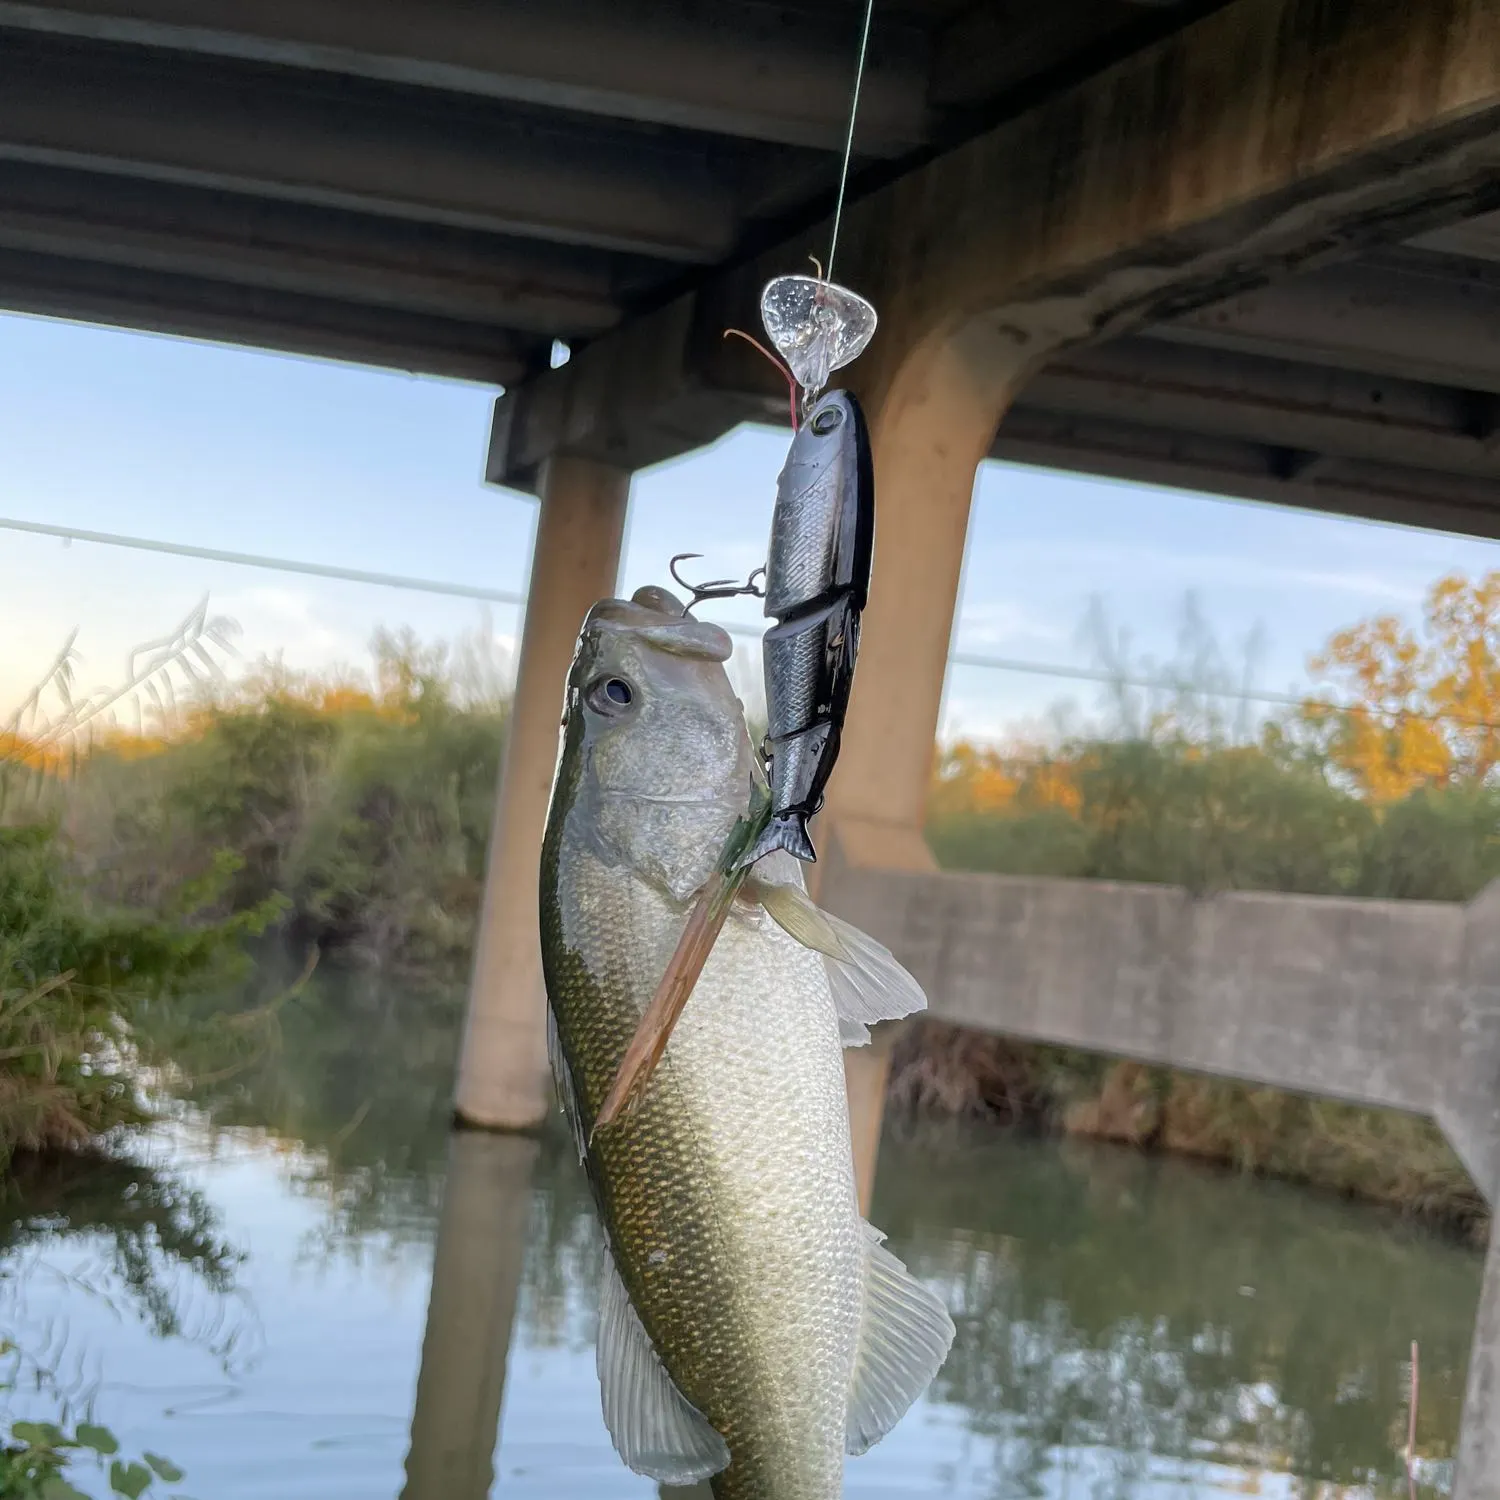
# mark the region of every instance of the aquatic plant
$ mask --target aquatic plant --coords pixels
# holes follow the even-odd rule
[[[77,1476],[78,1461],[91,1462],[107,1476],[111,1494],[134,1500],[155,1490],[157,1480],[173,1485],[184,1477],[183,1472],[167,1459],[147,1451],[140,1461],[120,1456],[120,1444],[109,1428],[86,1421],[71,1427],[49,1422],[17,1421],[10,1425],[8,1439],[0,1436],[0,1494],[15,1500],[89,1500],[88,1496],[71,1482],[69,1475]]]

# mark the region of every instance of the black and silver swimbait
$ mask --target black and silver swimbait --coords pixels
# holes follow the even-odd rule
[[[861,614],[867,600],[873,552],[874,512],[873,466],[865,420],[856,399],[845,391],[831,391],[818,400],[794,438],[778,483],[765,585],[765,615],[777,621],[762,640],[769,724],[765,750],[772,796],[772,817],[744,864],[780,848],[809,863],[816,858],[806,823],[818,810],[837,755],[855,665]]]

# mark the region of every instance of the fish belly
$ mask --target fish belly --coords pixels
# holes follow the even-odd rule
[[[852,1163],[841,1045],[824,963],[758,911],[737,908],[722,932],[677,1027],[643,1107],[590,1151],[603,1217],[622,1279],[664,1364],[686,1398],[701,1410],[729,1445],[732,1465],[712,1482],[720,1500],[831,1500],[841,1494],[845,1428],[862,1301],[865,1256]],[[636,1015],[645,1006],[682,928],[682,915],[653,889],[634,884],[627,917]],[[611,1076],[619,1055],[593,1074]]]

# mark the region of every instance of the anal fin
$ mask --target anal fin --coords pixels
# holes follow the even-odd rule
[[[690,1485],[706,1478],[728,1466],[731,1456],[723,1438],[699,1411],[685,1399],[667,1372],[629,1297],[610,1251],[606,1253],[601,1295],[597,1361],[605,1422],[619,1456],[632,1471],[668,1485]]]
[[[895,1425],[927,1387],[946,1358],[956,1332],[953,1322],[941,1300],[912,1276],[903,1264],[883,1246],[883,1233],[862,1221],[867,1247],[864,1305],[846,1425],[846,1452],[858,1456],[879,1442]]]

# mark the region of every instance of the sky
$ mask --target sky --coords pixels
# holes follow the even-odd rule
[[[429,641],[481,630],[506,652],[519,633],[518,607],[37,536],[5,528],[3,521],[30,521],[524,594],[536,511],[534,498],[483,483],[483,461],[494,392],[477,386],[44,319],[0,315],[0,723],[77,629],[79,691],[121,682],[131,648],[169,632],[207,595],[210,613],[238,624],[233,672],[269,655],[306,670],[367,666],[373,630],[406,626]],[[1131,664],[1150,675],[1174,657],[1190,598],[1234,678],[1273,693],[1305,689],[1308,657],[1335,630],[1378,612],[1418,618],[1424,590],[1444,572],[1500,569],[1500,544],[995,463],[985,464],[977,482],[954,650],[1041,665],[1099,667],[1099,653],[1084,625],[1092,610],[1125,645]],[[703,577],[743,576],[762,560],[786,433],[745,427],[710,448],[635,476],[621,574],[622,591],[662,581],[673,553],[702,552]],[[1106,712],[1101,689],[1048,674],[964,665],[950,668],[942,734],[991,739],[1056,732]],[[733,666],[742,694],[755,696],[754,640]],[[756,605],[747,601],[701,611],[756,626]]]

